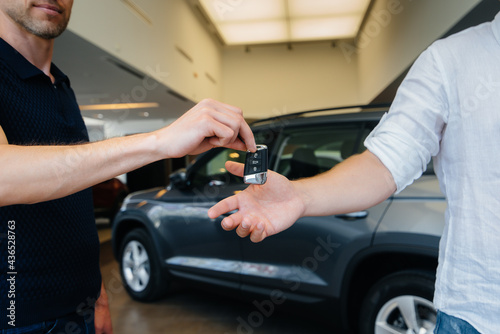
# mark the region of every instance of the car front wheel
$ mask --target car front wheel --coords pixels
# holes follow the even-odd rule
[[[405,271],[386,276],[373,286],[368,293],[362,305],[359,325],[360,333],[368,334],[400,333],[405,334],[429,334],[433,333],[435,326],[437,313],[432,302],[433,297],[435,276],[429,272],[419,271]]]
[[[164,295],[168,288],[168,283],[161,267],[160,263],[154,250],[154,246],[150,237],[143,229],[136,229],[129,232],[125,237],[122,244],[120,255],[120,265],[122,280],[129,295],[134,299],[140,301],[150,301],[158,299]]]

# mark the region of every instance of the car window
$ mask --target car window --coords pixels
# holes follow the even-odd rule
[[[244,163],[245,159],[245,152],[229,149],[218,149],[218,153],[217,153],[204,163],[199,165],[199,167],[192,175],[191,181],[193,186],[197,187],[206,185],[212,183],[214,185],[228,184],[229,182],[234,183],[243,183],[243,179],[234,176],[225,170],[225,165],[226,161],[234,161]]]
[[[313,128],[308,130],[298,129],[289,130],[284,133],[285,138],[281,147],[275,170],[279,173],[286,176],[290,179],[295,179],[312,176],[330,169],[353,154],[358,152],[363,139],[368,135],[369,130],[364,130],[357,124],[345,125],[331,127]]]

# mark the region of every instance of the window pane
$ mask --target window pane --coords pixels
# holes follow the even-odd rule
[[[225,170],[225,165],[226,161],[234,161],[244,163],[245,157],[245,152],[228,149],[223,149],[204,164],[201,164],[199,169],[194,174],[192,177],[192,184],[197,187],[206,185],[213,181],[221,181],[225,183],[231,182],[232,183],[243,183],[243,179],[234,176]]]
[[[277,165],[277,172],[286,176],[290,179],[295,179],[312,176],[330,169],[335,165],[358,151],[360,140],[359,135],[360,133],[358,125],[345,125],[341,127],[318,128],[309,130],[301,130],[288,133],[281,149],[281,153]]]

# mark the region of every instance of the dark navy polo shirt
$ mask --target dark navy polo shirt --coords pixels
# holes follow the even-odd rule
[[[99,244],[93,211],[91,189],[85,190],[57,200],[30,205],[16,205],[0,207],[0,310],[0,330],[24,326],[57,318],[91,306],[100,292]],[[17,145],[64,145],[88,142],[88,135],[69,80],[54,64],[50,70],[55,79],[55,83],[7,43],[0,38],[0,124],[10,144]],[[13,268],[8,248],[8,227],[15,223],[15,260]],[[53,165],[55,173],[62,172],[62,166]],[[14,311],[8,309],[13,302],[15,306]],[[68,157],[67,164],[75,163]],[[12,286],[12,276],[15,282]]]

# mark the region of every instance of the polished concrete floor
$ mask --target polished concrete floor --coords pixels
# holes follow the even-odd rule
[[[179,334],[230,334],[235,333],[240,334],[317,334],[332,333],[329,329],[315,321],[302,316],[296,312],[289,313],[279,312],[274,312],[266,318],[255,314],[256,308],[252,304],[207,292],[184,288],[160,301],[147,304],[134,301],[130,298],[123,287],[120,276],[118,263],[113,259],[109,240],[110,236],[109,229],[100,227],[99,232],[101,239],[101,267],[104,283],[108,292],[114,330],[115,334],[162,334],[166,333]]]

